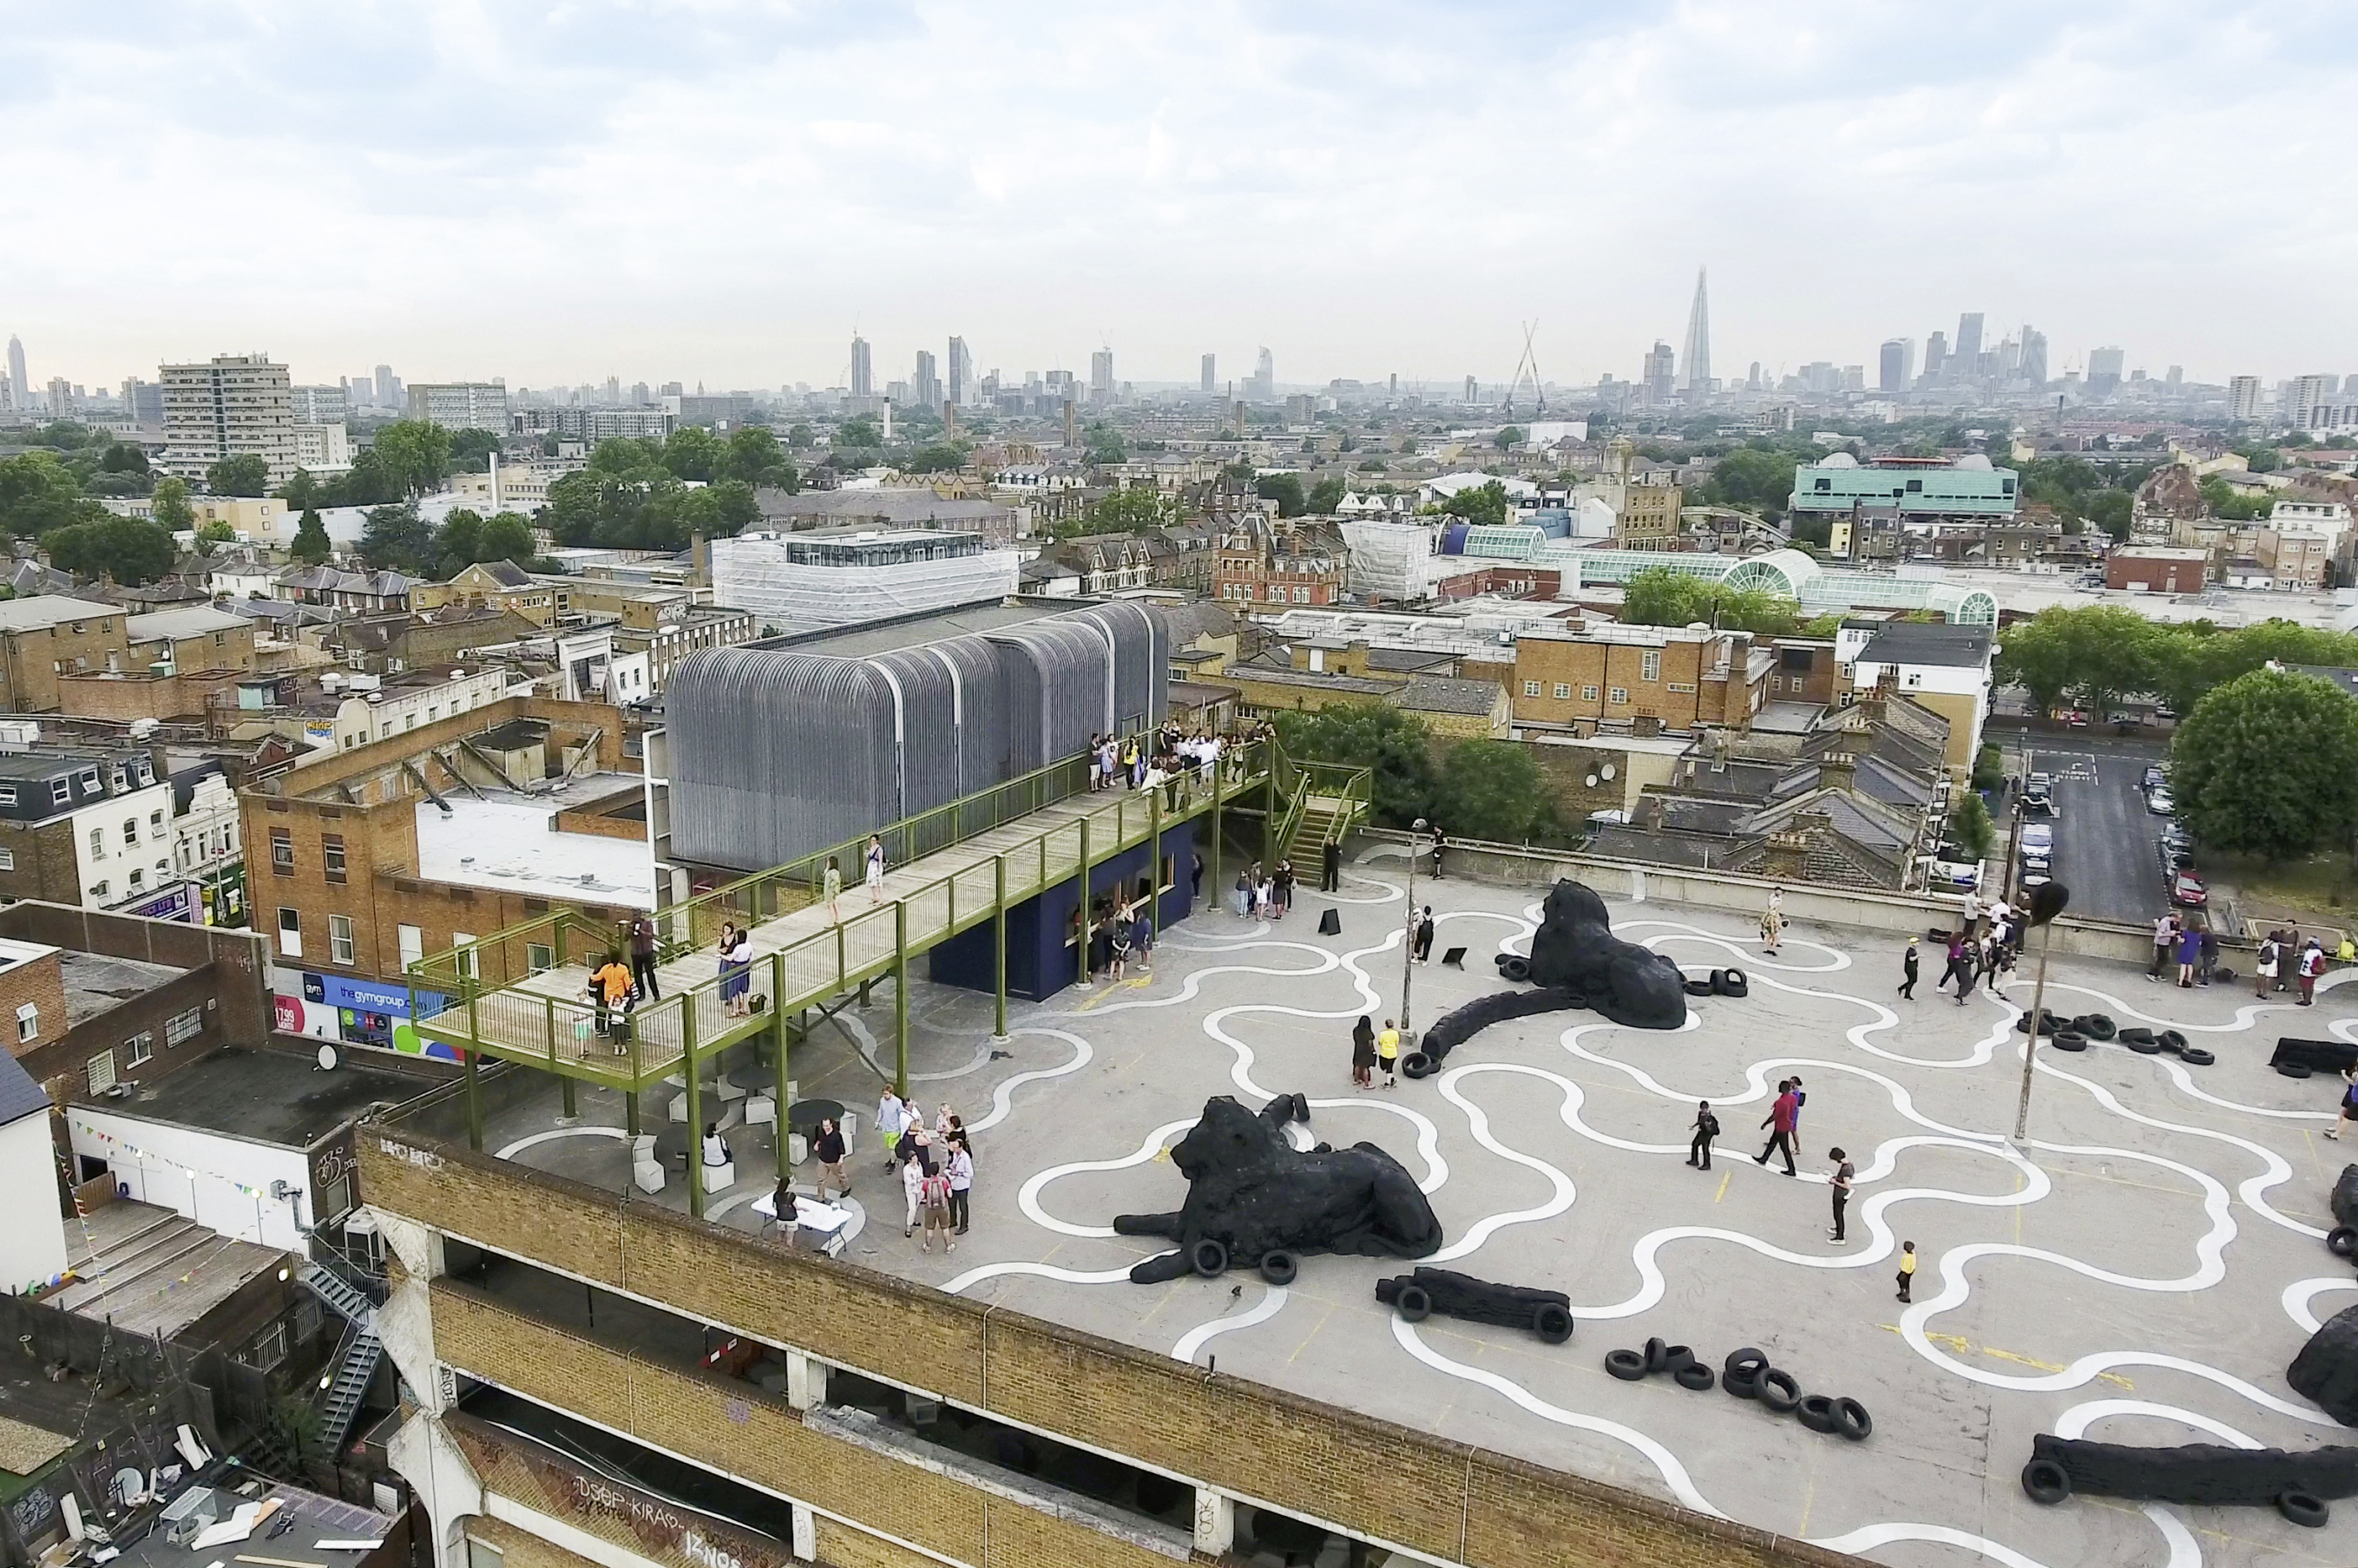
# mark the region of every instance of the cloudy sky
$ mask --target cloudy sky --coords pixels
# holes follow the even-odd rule
[[[1080,368],[1107,342],[1125,379],[1194,379],[1204,351],[1237,377],[1267,343],[1282,381],[1504,379],[1529,319],[1550,380],[1635,375],[1653,338],[1679,344],[1698,265],[1710,267],[1715,370],[1874,361],[1880,339],[1955,330],[1960,310],[1986,311],[1991,340],[2028,320],[2048,332],[2057,373],[2109,343],[2154,374],[2358,373],[2358,227],[2347,129],[2358,48],[2346,1],[1819,4],[1249,3],[913,5],[904,0],[518,4],[290,0],[0,0],[0,108],[11,131],[0,202],[0,329],[24,337],[32,377],[108,383],[169,360],[264,348],[314,382],[390,362],[406,378],[841,384],[854,324],[874,342],[880,380],[962,332],[982,370]]]

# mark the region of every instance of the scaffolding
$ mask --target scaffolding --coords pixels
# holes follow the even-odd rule
[[[715,540],[709,545],[716,601],[723,607],[749,611],[784,633],[858,624],[1005,598],[1018,591],[1019,558],[1015,551],[987,547],[980,536],[920,529],[827,535],[763,533]]]

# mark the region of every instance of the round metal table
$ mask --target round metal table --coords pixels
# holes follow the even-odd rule
[[[773,1094],[776,1087],[775,1066],[758,1064],[749,1064],[733,1069],[726,1075],[728,1083],[746,1091],[748,1095]]]
[[[684,1123],[668,1122],[659,1128],[654,1136],[654,1153],[657,1161],[668,1169],[676,1164],[683,1165],[693,1141],[690,1130]]]
[[[788,1111],[788,1125],[791,1131],[802,1133],[806,1138],[814,1137],[820,1120],[833,1119],[840,1126],[846,1109],[839,1102],[826,1098],[808,1098],[793,1103]]]

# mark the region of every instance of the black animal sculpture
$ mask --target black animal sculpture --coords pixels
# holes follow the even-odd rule
[[[2358,1306],[2342,1309],[2313,1333],[2287,1369],[2287,1382],[2298,1392],[2316,1402],[2341,1424],[2358,1427]]]
[[[1402,1070],[1418,1078],[1433,1070],[1451,1050],[1487,1025],[1508,1018],[1589,1006],[1617,1023],[1639,1028],[1676,1031],[1687,1019],[1685,978],[1673,959],[1613,935],[1604,899],[1585,884],[1566,879],[1556,883],[1548,895],[1528,960],[1516,967],[1527,973],[1536,990],[1496,993],[1466,1004],[1433,1024]]]
[[[1258,1266],[1275,1283],[1292,1279],[1296,1254],[1317,1251],[1413,1258],[1432,1254],[1443,1242],[1443,1228],[1411,1173],[1385,1151],[1366,1141],[1347,1149],[1294,1150],[1283,1134],[1289,1121],[1308,1119],[1304,1096],[1281,1095],[1255,1114],[1227,1095],[1210,1098],[1197,1124],[1171,1149],[1172,1162],[1190,1184],[1185,1204],[1178,1213],[1116,1216],[1113,1227],[1120,1234],[1165,1237],[1178,1243],[1178,1251],[1142,1260],[1129,1272],[1134,1282],[1158,1283],[1193,1271],[1212,1278],[1237,1262]]]

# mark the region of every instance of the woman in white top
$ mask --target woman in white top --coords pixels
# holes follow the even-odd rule
[[[885,866],[885,853],[879,837],[872,834],[865,856],[865,880],[871,896],[871,903],[881,903]]]

